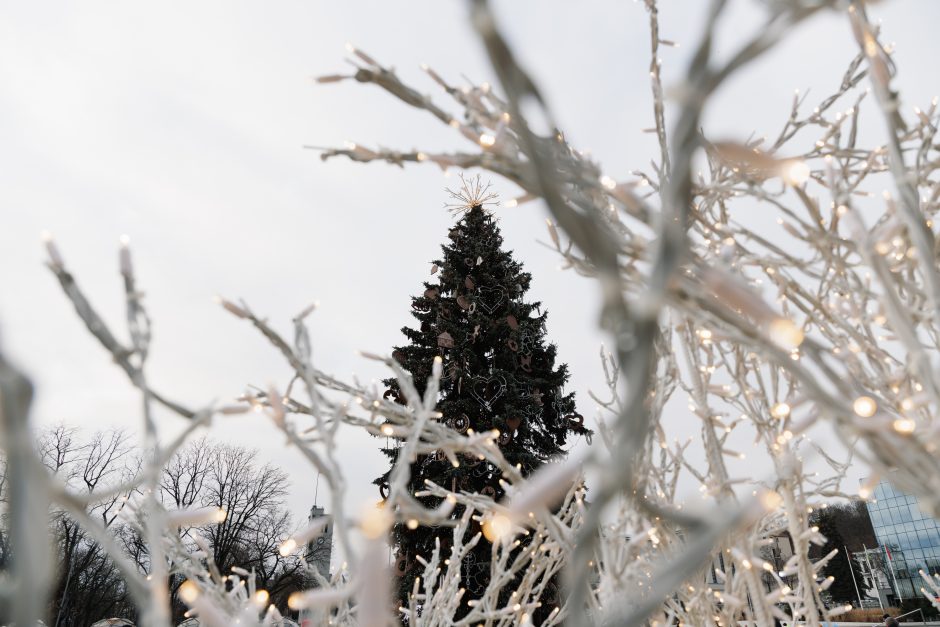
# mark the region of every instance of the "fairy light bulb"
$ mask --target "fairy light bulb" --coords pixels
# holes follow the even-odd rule
[[[794,322],[787,318],[777,318],[770,322],[767,328],[769,337],[773,343],[782,349],[791,351],[799,347],[802,343],[804,339],[804,333]]]
[[[486,133],[480,135],[479,140],[478,139],[480,145],[485,148],[490,148],[496,143],[496,139],[494,135]]]
[[[188,605],[190,605],[198,599],[200,595],[199,586],[190,580],[186,580],[179,586],[178,593],[179,597]]]
[[[492,516],[483,522],[482,529],[484,537],[490,542],[493,543],[509,535],[511,531],[512,525],[511,521],[506,515],[497,513]]]
[[[809,167],[803,160],[798,159],[795,159],[784,162],[780,169],[780,175],[786,183],[792,186],[799,186],[803,184],[809,179],[811,171]]]
[[[385,535],[392,522],[392,517],[385,507],[371,506],[366,508],[360,522],[360,528],[364,536],[369,539],[377,539]]]
[[[782,497],[776,491],[767,490],[760,495],[760,502],[766,511],[771,512],[777,510],[782,505],[783,501]]]
[[[279,553],[282,557],[286,557],[292,553],[297,549],[298,545],[297,541],[293,538],[289,538],[279,546]]]
[[[915,431],[916,425],[915,421],[909,418],[900,418],[893,421],[892,428],[897,432],[905,435],[913,433]]]
[[[853,401],[853,410],[857,416],[868,418],[874,415],[877,409],[877,404],[875,400],[868,396],[860,396]]]
[[[257,590],[253,597],[253,600],[256,605],[260,607],[263,607],[267,605],[270,598],[270,596],[267,590],[261,589],[262,590]]]
[[[788,403],[782,402],[774,405],[771,410],[771,415],[775,418],[780,419],[784,419],[790,415],[791,407]]]

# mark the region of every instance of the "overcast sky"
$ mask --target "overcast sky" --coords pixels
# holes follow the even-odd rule
[[[44,228],[54,233],[68,264],[104,316],[120,331],[123,312],[116,251],[119,235],[129,235],[155,329],[149,379],[160,392],[194,406],[235,397],[249,384],[285,383],[289,372],[276,352],[245,323],[226,314],[211,300],[214,294],[243,299],[287,333],[291,317],[314,299],[322,307],[311,319],[317,366],[342,378],[386,376],[355,353],[361,349],[385,353],[402,340],[398,329],[409,322],[409,296],[418,293],[453,219],[442,209],[451,180],[433,166],[404,169],[336,160],[325,163],[302,145],[341,145],[344,140],[401,148],[452,149],[468,147],[455,133],[368,85],[316,85],[311,77],[344,70],[345,41],[354,43],[446,103],[417,66],[427,62],[451,82],[494,80],[466,19],[466,4],[433,0],[401,2],[227,2],[2,3],[0,11],[0,323],[4,351],[27,370],[39,387],[34,417],[39,426],[63,422],[89,429],[139,426],[139,400],[120,372],[81,326],[43,263],[39,235]],[[512,42],[542,86],[572,145],[591,152],[616,179],[648,166],[656,147],[641,129],[651,126],[647,15],[639,2],[516,0],[497,7]],[[706,135],[738,139],[777,132],[786,117],[795,87],[821,97],[833,92],[855,50],[845,17],[832,13],[814,18],[774,52],[736,77],[706,111]],[[559,268],[559,259],[536,241],[544,238],[545,208],[532,203],[499,211],[504,238],[535,278],[530,295],[547,306],[549,335],[570,367],[582,414],[595,415],[586,391],[601,388],[595,286]],[[939,2],[899,0],[871,8],[897,49],[903,106],[926,105],[937,92]],[[255,447],[291,472],[293,510],[303,513],[314,500],[315,474],[259,416],[217,420],[212,436]],[[663,1],[661,35],[683,45],[661,51],[667,85],[680,74],[702,20],[703,0]],[[344,436],[340,456],[348,462],[350,505],[379,496],[370,482],[384,464],[370,438]],[[726,54],[760,23],[761,3],[738,0],[723,25],[717,53]],[[181,428],[180,418],[163,417],[160,425],[167,435]],[[516,194],[511,185],[495,181],[505,198]]]

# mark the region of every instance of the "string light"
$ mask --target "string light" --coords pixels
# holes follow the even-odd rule
[[[190,580],[186,580],[179,586],[178,593],[179,597],[188,605],[192,605],[200,596],[199,586]]]
[[[360,522],[360,529],[365,537],[369,539],[377,539],[385,535],[392,523],[392,516],[385,507],[376,506],[367,507],[362,516]]]
[[[279,546],[279,553],[283,558],[291,554],[297,549],[298,545],[294,538],[289,538]]]
[[[484,520],[482,527],[482,531],[484,536],[489,542],[494,543],[508,536],[511,532],[512,528],[512,524],[509,518],[505,514],[496,513]]]
[[[780,419],[784,419],[789,416],[791,411],[791,406],[785,402],[781,402],[774,405],[771,410],[771,415],[775,418]]]
[[[892,428],[898,433],[907,435],[912,433],[915,431],[916,425],[915,421],[909,418],[900,418],[893,421]]]
[[[877,403],[873,398],[866,396],[860,396],[853,401],[853,411],[859,416],[865,418],[873,416],[877,410]]]
[[[811,171],[808,165],[803,160],[797,159],[785,161],[781,166],[780,174],[784,181],[790,185],[796,187],[802,185],[810,178]]]
[[[780,317],[775,319],[768,324],[768,335],[772,342],[782,349],[791,351],[799,347],[804,340],[804,333],[794,322],[789,319]]]

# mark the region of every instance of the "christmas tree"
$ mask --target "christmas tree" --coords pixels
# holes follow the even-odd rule
[[[395,349],[392,357],[410,372],[422,395],[436,355],[444,359],[438,408],[446,425],[460,432],[499,430],[498,445],[505,458],[526,476],[544,464],[563,456],[565,443],[572,433],[590,435],[575,407],[574,394],[562,391],[568,376],[566,364],[555,366],[556,346],[545,342],[547,313],[541,311],[539,302],[524,302],[532,278],[502,245],[503,241],[495,220],[486,207],[496,198],[476,179],[454,195],[461,203],[450,208],[462,217],[449,233],[450,242],[442,246],[443,257],[433,261],[431,272],[435,280],[424,283],[424,293],[412,299],[412,314],[418,322],[417,329],[406,327],[401,330],[410,342]],[[503,495],[498,469],[487,462],[463,457],[456,467],[444,455],[420,455],[411,466],[411,492],[423,491],[427,479],[452,491],[485,494],[498,501]],[[393,529],[399,599],[406,608],[414,580],[421,568],[415,556],[429,557],[438,538],[445,553],[452,542],[452,530],[446,526],[409,528],[399,523]],[[479,598],[489,581],[491,549],[483,540],[462,565],[465,612],[467,600]],[[386,397],[403,402],[396,379],[388,379]],[[388,488],[388,472],[375,481],[384,497]],[[394,465],[399,449],[391,445],[383,450]],[[425,506],[436,507],[440,499],[422,497]],[[546,596],[553,597],[557,590],[553,581]],[[455,519],[464,514],[459,507],[452,515]],[[549,612],[552,597],[543,604]]]

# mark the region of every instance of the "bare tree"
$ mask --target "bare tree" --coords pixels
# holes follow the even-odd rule
[[[255,573],[256,583],[266,589],[273,603],[286,612],[288,595],[306,586],[307,578],[303,562],[295,556],[279,554],[280,544],[293,533],[292,518],[285,504],[289,484],[287,475],[275,466],[258,463],[256,451],[233,445],[209,440],[203,437],[188,444],[176,453],[164,467],[160,480],[161,500],[170,508],[213,508],[224,513],[224,519],[199,526],[181,528],[179,534],[186,545],[194,546],[193,536],[204,539],[211,552],[210,561],[223,575],[232,572],[233,568]],[[174,601],[174,619],[180,619],[187,608],[181,601]],[[139,560],[145,554],[145,547],[139,537],[132,542]],[[170,579],[174,594],[184,579],[176,575]]]
[[[59,626],[86,625],[109,616],[133,616],[135,611],[127,595],[123,580],[105,550],[85,533],[81,525],[61,509],[53,509],[50,514],[48,531],[54,551],[54,579],[51,586],[49,615]],[[95,432],[86,440],[82,439],[77,429],[59,425],[40,434],[37,445],[40,462],[60,484],[88,494],[128,481],[137,470],[139,465],[127,434],[118,430]],[[100,518],[102,525],[119,534],[123,523],[117,522],[117,513],[127,494],[116,491],[108,497],[89,504],[88,514]],[[0,484],[0,501],[6,503],[5,481]],[[0,527],[3,540],[7,538],[7,519]]]

